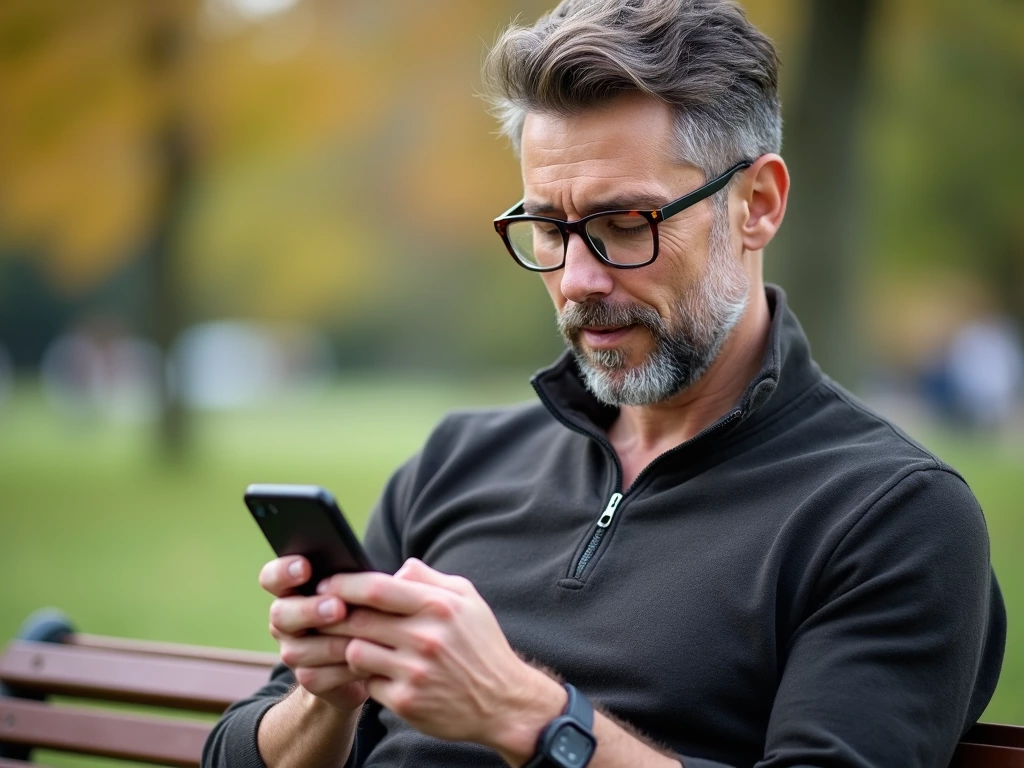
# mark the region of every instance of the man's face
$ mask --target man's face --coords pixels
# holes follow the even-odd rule
[[[633,270],[619,270],[599,262],[579,236],[571,235],[564,269],[542,275],[559,315],[559,326],[577,359],[593,394],[612,405],[648,405],[665,400],[694,383],[706,371],[745,309],[750,283],[731,240],[728,214],[712,197],[659,224],[659,256],[653,264]],[[655,209],[701,186],[705,179],[700,171],[676,161],[672,110],[650,97],[629,94],[601,107],[570,117],[533,113],[527,115],[521,140],[526,212],[573,220],[605,209]]]

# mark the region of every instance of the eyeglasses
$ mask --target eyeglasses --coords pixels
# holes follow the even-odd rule
[[[523,200],[494,220],[495,229],[518,264],[532,271],[543,272],[558,270],[564,266],[570,234],[578,234],[600,261],[612,267],[630,269],[648,265],[657,258],[659,247],[658,224],[720,191],[737,172],[752,165],[752,161],[742,161],[700,188],[669,203],[660,209],[648,210],[619,210],[600,212],[573,221],[523,214]]]

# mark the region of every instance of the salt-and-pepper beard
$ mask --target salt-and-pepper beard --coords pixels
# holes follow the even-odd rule
[[[612,406],[646,406],[667,400],[696,383],[713,363],[730,333],[743,316],[748,303],[749,279],[731,250],[728,217],[725,206],[716,206],[709,242],[709,256],[705,273],[673,304],[671,320],[666,321],[652,307],[599,300],[569,305],[558,317],[559,331],[574,354],[587,387],[598,400]],[[652,336],[654,348],[640,364],[629,367],[625,350],[587,350],[580,342],[581,331],[585,326],[620,327],[634,324],[644,327]]]

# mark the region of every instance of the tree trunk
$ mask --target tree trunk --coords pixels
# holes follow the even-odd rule
[[[184,217],[186,198],[194,170],[194,162],[181,101],[182,75],[185,41],[180,9],[172,2],[150,6],[152,16],[144,51],[154,88],[165,98],[161,119],[155,128],[152,149],[156,157],[157,191],[156,211],[148,249],[150,284],[149,330],[162,351],[165,365],[159,391],[161,408],[160,441],[164,454],[171,458],[181,457],[187,445],[187,419],[181,398],[180,373],[166,365],[173,343],[186,325],[186,299],[177,256]]]
[[[787,218],[766,261],[767,276],[784,287],[811,340],[815,357],[830,376],[855,389],[862,366],[853,308],[859,277],[861,208],[859,204],[861,160],[860,128],[870,26],[876,0],[810,0],[807,49],[791,109],[785,110],[785,156],[793,178]]]

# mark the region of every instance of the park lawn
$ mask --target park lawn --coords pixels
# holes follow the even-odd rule
[[[55,606],[67,612],[77,627],[91,633],[265,650],[275,649],[266,631],[268,599],[257,586],[256,575],[271,553],[241,502],[242,491],[249,482],[296,482],[321,484],[331,489],[359,530],[389,474],[416,449],[442,414],[452,408],[512,401],[532,396],[525,379],[465,382],[352,380],[323,391],[245,411],[195,417],[192,451],[177,464],[160,460],[151,428],[91,422],[68,423],[47,410],[34,387],[21,385],[0,411],[0,643],[14,636],[21,621],[38,606]],[[938,435],[928,441],[931,447],[964,473],[985,509],[992,539],[993,557],[1011,619],[1006,659],[999,687],[984,719],[1024,725],[1024,651],[1015,618],[1024,616],[1024,521],[1018,500],[1024,474],[1024,445],[995,447],[981,440],[969,441]],[[51,763],[70,766],[94,763],[49,756]]]
[[[528,386],[486,385],[467,388],[429,381],[407,386],[373,382],[352,382],[332,390],[246,412],[196,416],[192,452],[177,464],[160,460],[151,428],[61,422],[45,409],[35,392],[21,391],[0,410],[0,574],[6,587],[0,593],[0,641],[11,637],[28,612],[44,604],[64,609],[84,632],[258,649],[274,649],[266,630],[267,599],[255,582],[259,569],[272,553],[240,500],[245,486],[250,482],[315,483],[330,488],[359,531],[388,475],[417,448],[443,413],[459,405],[527,397]]]

